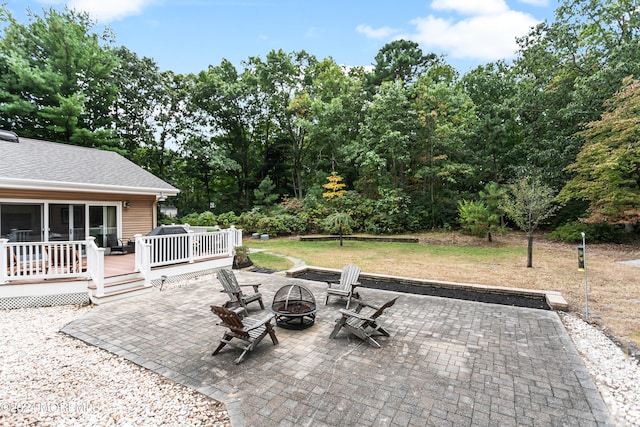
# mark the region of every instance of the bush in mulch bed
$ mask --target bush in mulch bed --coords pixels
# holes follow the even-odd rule
[[[391,280],[370,279],[361,276],[359,280],[360,284],[359,287],[393,291],[405,293],[451,298],[472,301],[505,305],[538,309],[551,310],[543,296],[538,297],[521,295],[487,292],[482,292],[465,289],[458,289],[419,284],[412,284],[404,282],[399,282]],[[325,272],[307,271],[295,277],[308,280],[320,281],[339,280],[339,274]]]

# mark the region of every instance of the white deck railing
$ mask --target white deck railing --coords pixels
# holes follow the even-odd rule
[[[87,253],[87,241],[33,242],[10,242],[6,239],[0,239],[0,284],[10,281],[20,280],[47,279],[77,277],[90,277],[87,268],[87,261],[84,255]]]
[[[142,259],[148,247],[149,251],[149,266],[154,267],[185,262],[191,263],[201,259],[216,257],[232,257],[235,253],[235,248],[242,245],[242,232],[233,226],[228,229],[211,232],[194,232],[192,228],[185,234],[176,234],[149,236],[136,235],[136,267],[141,269],[145,266]]]
[[[91,278],[97,289],[97,295],[104,295],[104,248],[97,247],[94,237],[90,237],[85,241],[43,242],[11,242],[7,239],[0,239],[0,284],[21,280],[38,280],[60,278]],[[220,257],[234,257],[235,248],[242,245],[242,231],[232,227],[231,228],[214,232],[194,232],[190,231],[186,234],[151,236],[136,235],[135,269],[144,276],[146,285],[150,286],[150,272],[152,267],[183,263],[191,263],[202,259]]]

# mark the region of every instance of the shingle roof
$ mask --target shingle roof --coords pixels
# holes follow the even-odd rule
[[[169,196],[178,194],[179,190],[115,152],[25,138],[19,138],[19,143],[0,140],[0,187],[19,188],[37,188],[73,191],[122,192],[133,194],[152,194]]]

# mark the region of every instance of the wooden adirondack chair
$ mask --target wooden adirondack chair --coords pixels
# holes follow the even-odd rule
[[[329,338],[335,338],[341,329],[344,328],[349,332],[357,336],[371,345],[380,349],[380,344],[372,336],[379,335],[390,336],[389,332],[376,320],[381,316],[386,309],[394,305],[398,297],[396,297],[379,307],[368,304],[359,300],[355,300],[357,306],[355,310],[350,310],[340,309],[342,317],[336,320],[336,325]],[[376,310],[373,313],[366,315],[361,312],[365,306]]]
[[[325,302],[326,306],[330,295],[338,296],[347,298],[347,303],[346,307],[348,310],[352,296],[359,299],[359,295],[353,291],[360,284],[358,280],[361,270],[357,265],[348,265],[343,268],[340,279],[339,281],[327,281],[328,287]]]
[[[222,269],[217,272],[217,277],[224,289],[223,291],[229,295],[230,301],[225,304],[225,307],[229,308],[234,307],[242,307],[246,311],[246,305],[257,300],[260,305],[261,309],[265,309],[263,302],[261,293],[258,290],[260,283],[256,284],[240,285],[237,280],[232,270]],[[240,287],[246,287],[248,286],[253,287],[254,294],[245,295]]]
[[[279,344],[273,327],[271,321],[275,316],[272,312],[259,317],[246,317],[241,319],[237,313],[227,308],[212,305],[211,310],[219,317],[221,321],[220,325],[228,328],[220,341],[220,343],[213,353],[215,356],[227,344],[243,350],[242,354],[236,359],[235,363],[238,364],[243,361],[248,352],[252,351],[267,334],[269,334],[274,345]],[[230,342],[234,338],[244,342],[242,343]]]
[[[7,274],[10,274],[15,275],[17,272],[18,265],[18,261],[15,253],[9,248],[7,248]]]

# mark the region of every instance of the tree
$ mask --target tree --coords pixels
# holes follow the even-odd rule
[[[640,17],[637,0],[563,0],[556,10],[554,23],[541,23],[519,41],[521,49],[515,68],[518,76],[517,107],[517,117],[522,124],[523,142],[520,147],[520,166],[530,165],[541,172],[550,185],[561,187],[568,178],[565,167],[573,162],[580,149],[582,140],[575,135],[583,129],[584,124],[598,119],[603,111],[603,102],[611,97],[621,86],[623,79],[629,75],[640,75],[640,45],[637,41],[640,36]]]
[[[250,73],[263,100],[260,106],[273,141],[277,141],[285,152],[291,171],[290,183],[295,197],[302,199],[307,188],[308,172],[313,170],[313,160],[309,158],[309,154],[313,152],[312,146],[313,140],[308,138],[306,125],[310,110],[310,94],[312,87],[316,58],[303,50],[287,54],[281,50],[268,52],[265,61],[258,57],[251,57],[247,63],[246,73]]]
[[[527,253],[527,267],[532,268],[533,242],[533,234],[540,224],[552,215],[557,210],[554,193],[552,188],[544,185],[538,177],[527,176],[517,180],[517,181],[509,186],[509,193],[504,198],[502,207],[509,218],[511,218],[521,230],[527,233],[528,244]]]
[[[436,81],[430,75],[420,77],[410,90],[419,125],[415,134],[416,142],[410,146],[411,160],[410,167],[411,187],[412,193],[421,196],[428,208],[432,227],[443,225],[447,220],[445,211],[455,209],[455,200],[460,182],[473,172],[473,166],[467,162],[470,157],[465,143],[476,120],[473,102],[459,87],[454,80],[444,81]]]
[[[343,247],[343,233],[350,233],[353,221],[351,217],[348,213],[342,212],[334,212],[326,218],[323,222],[324,227],[330,231],[334,233],[337,231],[339,235],[339,245]]]
[[[431,66],[438,63],[438,58],[434,53],[424,55],[417,42],[400,39],[390,42],[383,46],[376,55],[375,60],[374,69],[370,76],[371,85],[370,90],[380,86],[385,82],[391,82],[400,81],[404,85],[410,85]]]
[[[568,166],[567,170],[575,175],[569,180],[558,196],[559,200],[566,202],[572,199],[588,200],[590,216],[585,221],[592,222],[625,223],[637,223],[640,219],[640,121],[640,82],[630,77],[625,80],[623,88],[606,103],[608,111],[603,114],[600,120],[589,123],[586,129],[578,134],[586,140],[574,163]]]
[[[323,188],[328,191],[322,192],[322,197],[329,201],[336,201],[345,195],[346,191],[345,188],[346,184],[342,183],[342,177],[333,172],[331,176],[327,177],[327,183],[323,184]]]
[[[473,102],[477,119],[470,130],[471,134],[468,138],[467,146],[471,148],[474,168],[476,172],[472,177],[473,181],[481,183],[489,181],[500,182],[506,182],[517,160],[514,148],[522,141],[521,130],[517,123],[516,116],[513,106],[517,85],[514,73],[504,62],[497,62],[478,67],[465,75],[461,81],[464,90]]]
[[[21,135],[87,146],[120,148],[110,130],[111,110],[117,89],[111,78],[112,71],[118,62],[111,46],[112,38],[108,29],[101,35],[91,33],[94,24],[86,13],[79,13],[66,9],[63,13],[52,9],[46,10],[42,16],[30,15],[29,26],[20,25],[4,7],[0,5],[0,22],[6,24],[0,42],[0,122],[3,127],[20,130]]]
[[[268,207],[278,200],[279,194],[273,193],[275,186],[271,178],[267,176],[262,180],[257,189],[254,189],[254,195],[256,204]]]
[[[487,237],[488,241],[492,242],[492,233],[502,231],[501,218],[503,212],[500,205],[505,194],[505,190],[501,188],[494,182],[491,182],[486,185],[484,190],[479,193],[481,201],[472,201],[462,200],[458,202],[458,208],[461,225],[463,230],[467,231],[473,235],[481,237]]]
[[[145,57],[141,58],[135,53],[123,46],[115,50],[118,60],[118,65],[112,70],[112,79],[116,83],[118,90],[113,109],[113,125],[116,139],[120,140],[129,158],[140,163],[139,157],[143,148],[153,146],[155,139],[154,131],[155,127],[154,118],[158,111],[163,87],[161,74],[155,61]]]
[[[400,82],[383,84],[371,103],[366,106],[364,122],[362,126],[361,138],[357,143],[357,148],[352,152],[364,175],[360,178],[362,183],[367,183],[368,188],[360,187],[370,195],[377,194],[380,186],[398,189],[404,189],[406,182],[406,168],[410,161],[411,146],[415,144],[415,136],[419,127],[419,122],[415,106],[408,97]]]
[[[219,166],[218,173],[225,175],[230,182],[218,190],[221,196],[228,198],[232,208],[247,209],[251,206],[252,189],[256,186],[261,166],[260,156],[263,151],[262,147],[271,144],[270,122],[265,118],[264,103],[256,78],[251,72],[246,71],[240,74],[233,64],[225,58],[219,66],[212,66],[198,74],[194,90],[190,99],[201,117],[201,126],[207,127],[216,138],[208,138],[198,146],[209,145],[208,151],[217,155]]]

